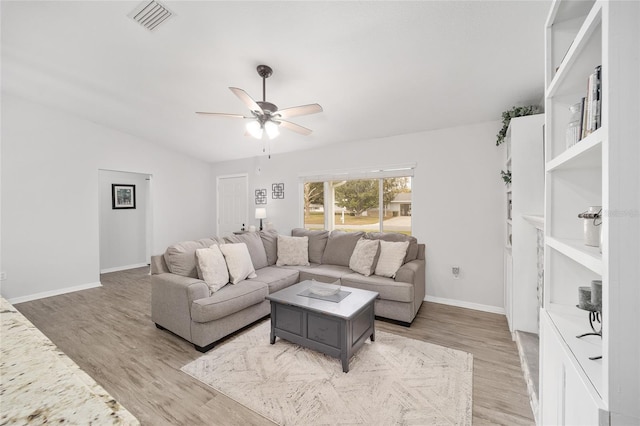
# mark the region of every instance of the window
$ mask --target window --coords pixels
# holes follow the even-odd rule
[[[324,182],[306,182],[304,185],[304,193],[303,198],[304,206],[304,223],[303,227],[307,229],[325,229],[324,198]]]
[[[412,199],[411,176],[404,176],[397,172],[391,177],[361,178],[353,177],[348,174],[340,175],[340,179],[335,179],[335,176],[329,176],[324,180],[315,179],[304,182],[304,228],[309,229],[319,229],[374,232],[395,232],[411,235],[412,211]],[[405,174],[409,174],[407,170],[403,170]]]

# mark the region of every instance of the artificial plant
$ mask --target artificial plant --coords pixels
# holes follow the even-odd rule
[[[528,106],[516,107],[514,106],[512,109],[502,112],[502,120],[503,126],[497,135],[496,147],[497,146],[504,142],[509,125],[512,118],[526,116],[535,114],[539,112],[538,106],[532,105]]]

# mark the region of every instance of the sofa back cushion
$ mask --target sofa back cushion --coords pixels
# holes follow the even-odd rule
[[[291,236],[298,237],[307,236],[309,240],[309,245],[308,249],[309,257],[309,262],[314,263],[322,263],[323,256],[327,243],[329,235],[329,231],[325,230],[309,230],[301,228],[294,228],[291,232]]]
[[[370,239],[381,240],[389,242],[401,242],[408,241],[409,244],[406,255],[404,259],[404,263],[417,259],[418,255],[418,243],[416,238],[408,235],[397,233],[374,232],[370,232],[365,235],[365,238]]]
[[[268,265],[271,266],[275,265],[277,261],[277,240],[278,234],[276,230],[264,230],[259,232],[265,251]]]
[[[207,248],[214,244],[222,243],[219,239],[215,238],[208,238],[195,241],[185,241],[174,244],[168,247],[164,254],[164,260],[170,272],[177,275],[194,278],[198,278],[196,265],[197,261],[195,251],[200,248]]]
[[[352,254],[358,241],[364,234],[364,232],[348,232],[333,230],[329,235],[326,246],[323,254],[321,263],[344,266],[348,267],[350,260]]]
[[[258,232],[248,232],[240,235],[233,235],[224,237],[225,241],[229,243],[245,243],[249,252],[254,269],[260,269],[268,266],[267,256],[261,236]]]

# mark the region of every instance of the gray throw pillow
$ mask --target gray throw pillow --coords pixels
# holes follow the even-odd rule
[[[329,235],[322,259],[322,264],[328,264],[344,266],[349,266],[350,259],[353,252],[358,241],[364,234],[364,232],[348,232],[333,230]]]
[[[322,259],[330,232],[326,230],[309,230],[301,228],[296,228],[291,231],[291,236],[300,237],[307,236],[309,240],[309,245],[308,249],[309,259],[310,263],[322,263]]]
[[[232,243],[245,243],[249,252],[254,269],[260,269],[268,266],[267,255],[260,234],[257,232],[248,232],[243,234],[237,235],[226,236],[225,241]]]

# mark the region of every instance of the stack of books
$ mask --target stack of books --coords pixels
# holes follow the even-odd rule
[[[601,107],[602,103],[601,80],[601,74],[602,68],[600,64],[595,69],[593,73],[587,78],[587,95],[581,99],[581,111],[580,136],[577,140],[581,140],[601,127]]]

